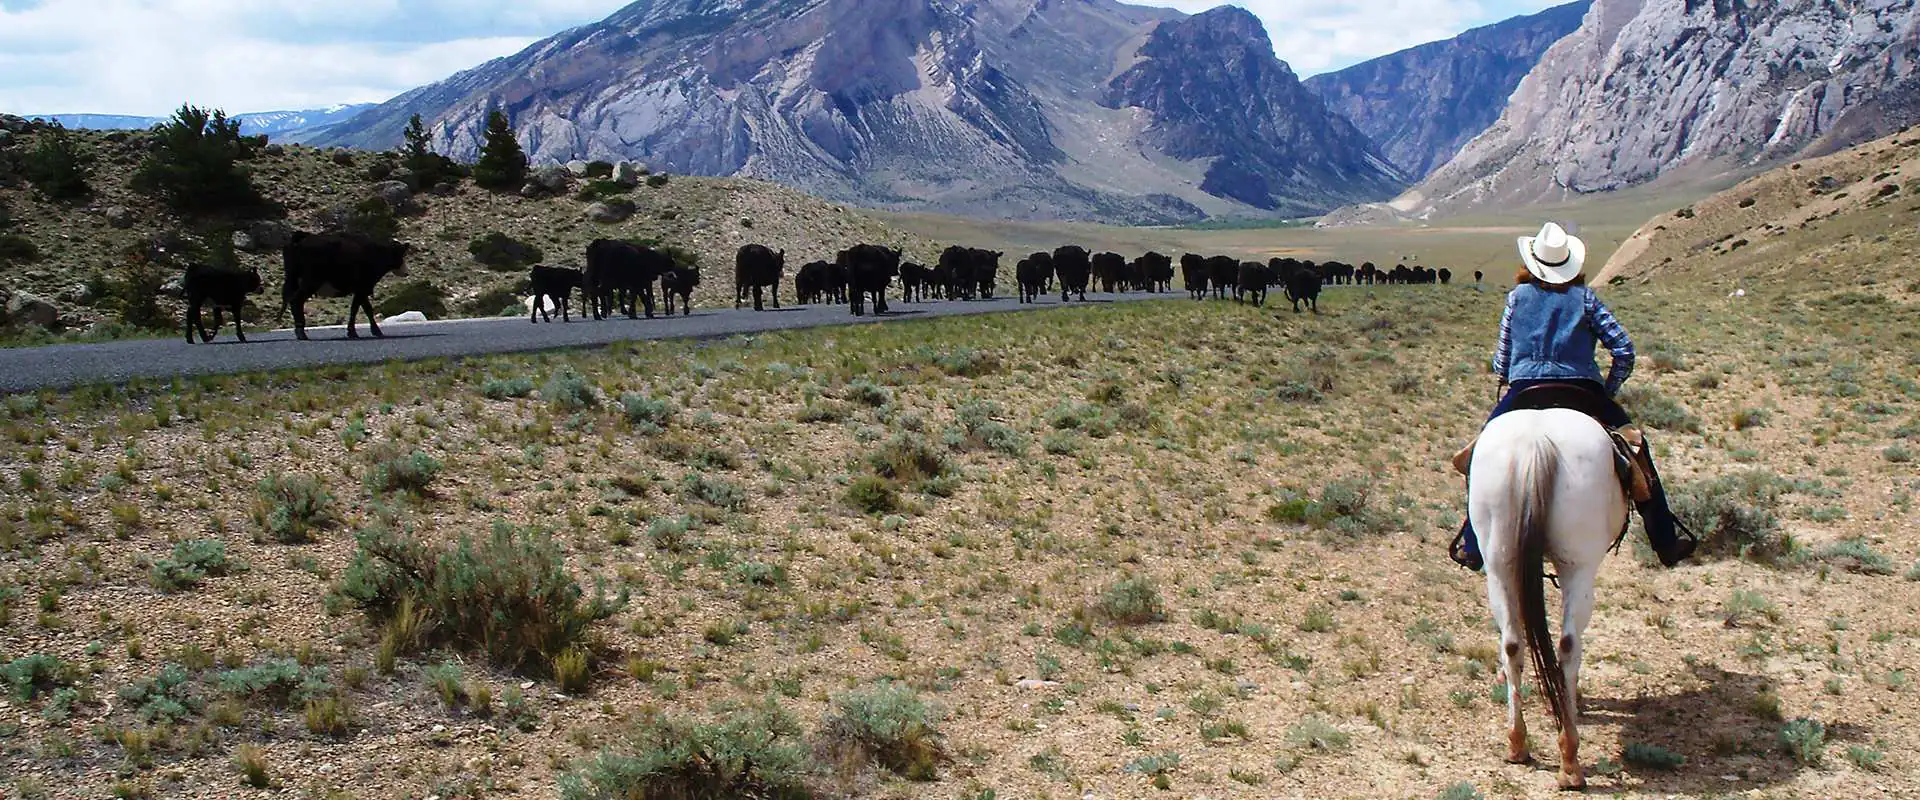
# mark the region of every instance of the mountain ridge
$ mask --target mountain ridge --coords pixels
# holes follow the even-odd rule
[[[1172,120],[1183,108],[1132,106],[1109,85],[1141,62],[1152,60],[1169,80],[1199,79],[1213,54],[1190,49],[1142,57],[1157,31],[1195,25],[1186,15],[1103,0],[863,0],[790,0],[764,5],[680,0],[636,3],[597,23],[569,30],[510,55],[405,94],[332,131],[318,143],[377,148],[394,145],[405,119],[418,112],[430,123],[437,147],[459,158],[477,151],[484,114],[496,106],[509,114],[527,152],[537,160],[636,158],[670,172],[769,179],[835,200],[885,208],[990,216],[1144,223],[1184,222],[1207,216],[1299,214],[1390,194],[1406,184],[1357,132],[1306,90],[1267,45],[1245,82],[1205,84],[1221,93],[1204,104],[1236,115]],[[1243,150],[1185,157],[1167,151],[1156,127],[1215,131],[1237,127],[1320,132],[1300,140],[1316,146],[1284,163]],[[1304,187],[1303,191],[1225,192],[1206,175],[1223,171],[1251,172],[1271,187]],[[1286,94],[1287,107],[1241,108],[1231,101],[1255,91]],[[1232,16],[1259,23],[1244,9],[1227,8],[1197,24],[1207,27]]]

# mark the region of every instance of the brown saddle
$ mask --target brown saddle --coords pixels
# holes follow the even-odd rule
[[[1636,503],[1647,502],[1651,497],[1650,469],[1643,436],[1636,427],[1607,428],[1602,422],[1614,444],[1616,472],[1620,479],[1623,491]],[[1548,383],[1531,387],[1521,392],[1515,399],[1513,410],[1567,409],[1584,413],[1599,422],[1606,406],[1603,398],[1590,389],[1578,384]],[[1470,443],[1452,458],[1453,467],[1463,476],[1469,474],[1474,442]]]

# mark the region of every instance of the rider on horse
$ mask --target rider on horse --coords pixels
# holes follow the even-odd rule
[[[1571,384],[1590,390],[1594,416],[1610,430],[1630,426],[1630,416],[1612,399],[1634,370],[1635,350],[1626,332],[1609,309],[1586,284],[1582,272],[1586,251],[1584,243],[1556,224],[1548,222],[1538,235],[1517,240],[1524,268],[1508,296],[1492,367],[1507,390],[1490,415],[1489,420],[1512,410],[1523,391],[1545,384]],[[1675,519],[1651,462],[1651,444],[1644,444],[1639,460],[1651,486],[1650,498],[1637,504],[1652,548],[1665,566],[1672,567],[1692,554],[1697,541]],[[1477,572],[1485,565],[1469,519],[1449,549],[1452,560]],[[1595,356],[1595,343],[1604,344],[1612,354],[1610,370],[1603,383]]]

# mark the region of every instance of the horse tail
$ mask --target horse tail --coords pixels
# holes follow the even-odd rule
[[[1561,729],[1571,730],[1574,710],[1568,704],[1564,676],[1560,666],[1556,644],[1548,625],[1544,580],[1544,562],[1549,531],[1549,519],[1558,472],[1558,451],[1550,440],[1542,439],[1537,443],[1529,461],[1523,462],[1514,487],[1523,494],[1519,499],[1518,544],[1519,556],[1513,567],[1517,572],[1512,581],[1520,595],[1520,613],[1532,661],[1550,706]],[[1510,698],[1508,702],[1519,702],[1519,698]]]

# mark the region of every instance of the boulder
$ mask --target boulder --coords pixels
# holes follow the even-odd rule
[[[591,221],[596,223],[609,224],[622,222],[632,217],[635,212],[634,206],[630,203],[618,203],[596,202],[587,207],[584,215]]]
[[[615,164],[611,179],[616,182],[629,187],[636,186],[643,180],[645,169],[635,162],[622,161]]]
[[[352,152],[344,149],[337,149],[331,153],[331,160],[336,164],[346,166],[350,166],[354,164],[355,160]]]
[[[456,193],[456,188],[452,183],[442,182],[434,185],[430,191],[433,195],[444,197],[451,196]]]
[[[51,329],[57,325],[61,316],[59,309],[52,301],[24,290],[16,290],[6,304],[6,319],[17,326],[29,324]]]
[[[569,174],[576,178],[585,178],[588,174],[588,162],[576,159],[566,163],[565,168]]]
[[[68,286],[60,291],[57,295],[57,299],[61,302],[76,305],[86,305],[92,303],[95,298],[91,288],[84,283],[76,283]]]
[[[271,157],[280,157],[285,155],[285,147],[277,143],[273,143],[266,146],[262,151],[264,155]]]
[[[0,148],[5,148],[11,145],[14,134],[4,129],[0,129]]]
[[[122,206],[110,206],[103,212],[107,223],[114,229],[127,229],[133,227],[135,219],[130,209]]]
[[[527,182],[521,187],[519,194],[525,198],[535,198],[540,197],[543,193],[541,188],[538,184],[531,182]]]
[[[558,165],[546,165],[534,169],[530,175],[529,183],[538,186],[541,191],[554,194],[566,191],[570,183],[570,176],[566,168]]]
[[[417,311],[409,311],[380,320],[381,325],[423,323],[430,321],[424,313]]]
[[[371,190],[371,194],[387,202],[388,205],[396,209],[401,208],[406,202],[412,198],[413,192],[406,182],[395,180],[389,180],[375,184]]]
[[[172,297],[184,297],[184,279],[183,275],[176,275],[169,278],[163,283],[159,289],[160,295]]]
[[[291,242],[292,230],[287,223],[276,221],[256,221],[247,227],[246,232],[252,240],[254,247],[261,251],[277,251],[285,248]]]
[[[0,129],[15,134],[22,134],[28,132],[31,128],[30,121],[22,117],[10,115],[0,115]]]

